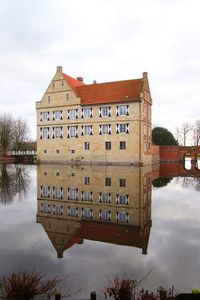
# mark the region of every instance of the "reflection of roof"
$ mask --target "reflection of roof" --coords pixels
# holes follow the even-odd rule
[[[96,241],[120,245],[137,247],[140,248],[147,248],[148,241],[149,235],[149,231],[146,237],[143,235],[141,227],[137,226],[124,225],[118,224],[110,224],[94,221],[88,221],[82,220],[80,229],[73,235],[71,239],[68,240],[67,244],[64,245],[64,249],[70,248],[74,244],[81,241],[82,239],[86,239]]]
[[[102,83],[96,84],[98,83],[87,85],[83,83],[83,82],[73,78],[65,74],[63,74],[64,77],[73,90],[77,96],[81,98],[81,104],[92,104],[109,103],[124,102],[135,101],[140,99],[140,93],[142,90],[143,82],[143,78],[139,79],[127,80],[111,82]]]

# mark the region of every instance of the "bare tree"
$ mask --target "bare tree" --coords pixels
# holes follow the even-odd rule
[[[7,114],[2,114],[4,115],[0,115],[0,151],[1,155],[5,156],[6,155],[6,151],[11,147],[13,136],[13,120],[11,116]]]
[[[181,136],[183,140],[183,145],[186,146],[186,143],[187,137],[189,133],[192,129],[192,126],[188,123],[186,122],[182,124],[182,125],[178,130],[179,136]]]
[[[200,120],[197,120],[194,125],[193,128],[193,135],[194,145],[197,146],[200,144]]]
[[[18,118],[15,122],[14,120],[13,129],[13,149],[15,150],[19,150],[23,147],[24,143],[28,141],[28,137],[30,132],[27,124],[26,121],[22,120]]]

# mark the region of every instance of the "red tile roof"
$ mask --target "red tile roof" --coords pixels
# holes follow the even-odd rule
[[[87,85],[82,82],[71,77],[67,75],[63,74],[64,77],[75,92],[77,96],[81,98],[81,104],[86,105],[106,103],[126,102],[138,100],[140,99],[140,92],[142,91],[143,83],[143,78],[130,80],[119,81],[94,84]]]

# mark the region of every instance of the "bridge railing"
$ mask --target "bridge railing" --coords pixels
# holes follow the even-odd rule
[[[9,151],[8,150],[7,155],[16,156],[31,155],[36,155],[37,153],[37,151],[35,150],[11,150],[13,151]]]

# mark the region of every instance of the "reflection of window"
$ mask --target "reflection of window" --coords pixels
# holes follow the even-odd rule
[[[100,210],[99,212],[99,216],[100,220],[109,221],[111,221],[111,211],[105,210]]]
[[[124,179],[120,178],[119,183],[120,187],[126,187],[126,179]]]
[[[116,197],[116,203],[119,204],[124,205],[128,205],[129,203],[129,195],[127,195],[117,194]]]
[[[68,208],[67,212],[68,216],[78,217],[79,213],[78,212],[78,208],[74,207],[68,207]]]
[[[91,219],[93,215],[93,210],[88,208],[81,208],[82,217],[85,218],[90,218]]]
[[[90,177],[86,176],[84,178],[84,183],[85,185],[89,185],[90,183]]]
[[[186,153],[184,156],[184,168],[187,170],[191,170],[192,166],[192,158],[190,153]]]
[[[57,215],[62,215],[63,213],[63,209],[62,205],[53,205],[53,213]]]
[[[111,203],[111,194],[109,193],[99,193],[99,202],[102,203]]]
[[[129,222],[129,213],[125,212],[117,212],[117,217],[116,215],[117,222],[129,223],[127,222]]]
[[[44,198],[50,198],[50,187],[48,186],[41,186],[40,189],[40,196]]]
[[[111,178],[110,177],[106,177],[105,180],[105,186],[111,186]]]
[[[44,213],[50,213],[50,205],[46,203],[41,203],[41,212]]]
[[[199,171],[200,169],[200,154],[199,152],[196,156],[196,167]]]
[[[81,192],[81,200],[84,201],[92,201],[93,197],[93,193],[89,191],[83,191],[85,192]]]
[[[74,188],[68,188],[68,200],[77,201],[78,199],[78,189]]]
[[[58,199],[63,199],[63,188],[61,187],[53,187],[53,198]]]

